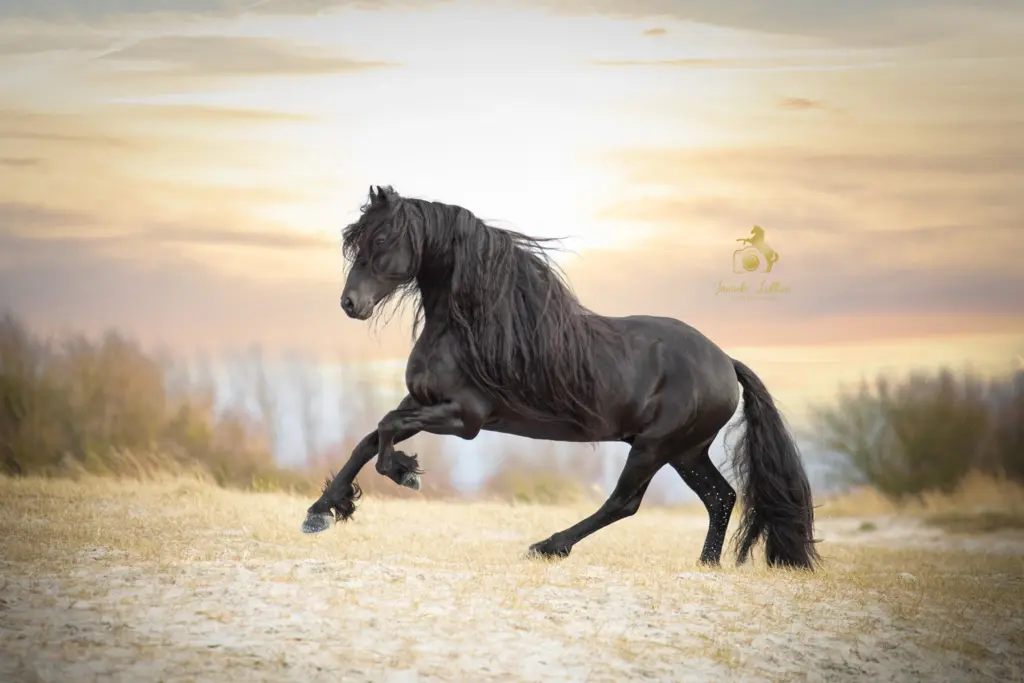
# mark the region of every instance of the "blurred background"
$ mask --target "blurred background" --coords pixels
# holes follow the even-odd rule
[[[392,184],[399,193],[461,205],[496,225],[565,240],[558,260],[584,304],[602,314],[661,314],[686,320],[754,369],[773,392],[797,435],[819,495],[865,485],[891,500],[955,490],[974,476],[1024,481],[1024,250],[1024,12],[1017,3],[904,0],[835,3],[635,0],[489,2],[310,0],[4,0],[0,5],[0,339],[0,469],[8,474],[146,476],[189,472],[241,489],[293,488],[309,495],[402,395],[411,328],[407,310],[377,329],[346,318],[337,305],[345,274],[338,239],[374,184]],[[502,498],[546,502],[601,495],[613,485],[628,449],[624,444],[572,445],[485,434],[471,442],[421,434],[407,443],[426,469],[423,492],[411,493],[367,470],[359,483],[377,495]],[[679,505],[696,499],[668,468],[657,475],[644,504]],[[771,267],[736,255],[756,224],[779,259]],[[725,458],[720,435],[713,457]]]

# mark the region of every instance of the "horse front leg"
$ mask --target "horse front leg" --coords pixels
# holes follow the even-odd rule
[[[398,455],[393,448],[398,436],[408,431],[425,432],[441,435],[454,435],[466,439],[474,439],[484,424],[486,412],[480,409],[480,402],[471,400],[447,400],[432,405],[409,407],[401,407],[386,414],[378,424],[378,443],[376,468],[379,473],[386,474],[393,468],[393,456]]]
[[[353,450],[348,460],[338,473],[327,482],[319,499],[308,508],[306,518],[301,528],[304,533],[319,533],[329,528],[332,521],[344,521],[351,517],[355,510],[355,501],[362,495],[355,478],[363,467],[376,455],[380,441],[379,433],[375,431],[363,437]],[[393,452],[390,466],[383,473],[398,484],[415,489],[420,489],[420,471],[417,458],[400,452]],[[393,434],[389,437],[392,444],[411,438],[418,431],[406,429]],[[417,404],[410,395],[399,404],[399,408],[407,408]]]

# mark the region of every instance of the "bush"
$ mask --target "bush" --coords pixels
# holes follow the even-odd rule
[[[138,345],[111,331],[95,342],[79,335],[69,335],[55,342],[34,336],[9,313],[0,322],[0,470],[12,475],[73,476],[83,473],[141,478],[161,473],[206,473],[220,485],[244,488],[287,488],[313,490],[305,476],[276,467],[264,427],[236,411],[216,412],[211,382],[172,382],[171,362],[145,354]]]
[[[991,440],[979,464],[981,470],[992,475],[1005,477],[1020,483],[1024,483],[1024,371],[1019,371],[1004,381],[992,383],[991,412],[990,417],[992,424]]]
[[[1024,480],[1021,445],[1024,420],[1024,373],[989,382],[970,372],[957,376],[946,368],[930,374],[917,371],[896,382],[884,376],[877,377],[873,385],[863,382],[857,391],[842,390],[833,404],[812,409],[812,422],[817,442],[841,457],[844,478],[851,483],[867,483],[892,500],[936,491],[949,494],[974,470]]]

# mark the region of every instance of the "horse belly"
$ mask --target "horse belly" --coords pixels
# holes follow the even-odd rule
[[[494,432],[538,440],[585,443],[598,441],[617,440],[613,438],[596,438],[593,433],[582,430],[577,426],[569,423],[555,422],[540,422],[504,417],[499,417],[488,421],[482,428],[486,431]]]

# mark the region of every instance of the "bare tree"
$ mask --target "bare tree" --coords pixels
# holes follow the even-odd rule
[[[319,411],[323,395],[323,381],[311,361],[295,353],[289,362],[289,370],[296,399],[296,410],[300,434],[303,444],[306,464],[312,462],[318,450],[321,436],[321,422]]]
[[[241,412],[250,416],[251,420],[262,430],[268,449],[271,453],[276,453],[278,444],[278,405],[266,369],[263,351],[259,344],[250,347],[247,352],[238,357],[230,364],[231,392],[233,396],[233,403]]]

